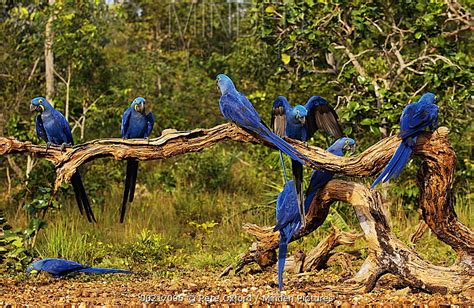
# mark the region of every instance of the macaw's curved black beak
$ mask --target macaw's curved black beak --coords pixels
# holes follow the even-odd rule
[[[30,104],[30,112],[37,111],[38,110],[38,106],[33,105],[35,104]]]
[[[305,125],[306,119],[305,117],[302,117],[298,118],[298,119],[301,125]]]

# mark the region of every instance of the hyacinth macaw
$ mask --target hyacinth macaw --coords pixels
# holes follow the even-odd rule
[[[37,97],[31,100],[30,111],[39,112],[35,120],[36,134],[47,143],[47,149],[51,144],[60,145],[63,150],[65,145],[74,145],[74,143],[69,124],[63,114],[53,108],[46,98],[42,97]],[[77,204],[82,215],[85,212],[89,222],[96,221],[79,172],[77,170],[71,178],[71,183],[73,187]]]
[[[95,273],[99,274],[110,273],[116,273],[131,274],[131,272],[126,270],[106,268],[94,268],[89,266],[85,266],[81,264],[76,262],[63,259],[55,258],[47,258],[42,260],[36,261],[29,265],[27,269],[27,273],[33,273],[43,271],[47,272],[54,277],[62,277],[72,273],[82,272],[83,273]]]
[[[278,96],[273,105],[272,114],[272,126],[276,134],[281,137],[285,136],[294,139],[307,142],[319,128],[330,134],[337,139],[342,137],[342,131],[338,121],[338,117],[335,111],[324,98],[317,96],[310,97],[305,106],[299,105],[292,107],[284,96]],[[303,206],[304,202],[303,189],[303,165],[297,161],[292,160],[292,171],[298,196],[298,204],[300,209],[301,221],[304,221],[305,212]],[[284,172],[286,175],[286,170],[282,156],[280,156]]]
[[[278,273],[278,283],[281,291],[283,287],[283,274],[285,263],[288,244],[294,235],[298,233],[302,225],[299,214],[299,210],[297,198],[297,193],[293,181],[290,181],[285,184],[283,191],[279,194],[277,201],[276,214],[277,223],[274,228],[274,231],[280,231],[280,237],[277,269]],[[325,186],[333,177],[334,173],[324,170],[314,170],[311,176],[310,182],[307,191],[304,206],[306,211],[308,211],[314,197],[319,189]],[[343,156],[346,150],[354,150],[355,142],[353,139],[344,137],[339,139],[330,146],[326,151],[338,156]]]
[[[142,138],[148,138],[153,128],[155,120],[152,111],[145,115],[145,106],[146,100],[142,97],[137,97],[125,111],[122,117],[121,133],[123,139]],[[133,202],[137,176],[138,170],[138,160],[129,159],[127,162],[125,185],[120,216],[120,222],[123,223],[125,215],[127,202]]]
[[[255,135],[258,135],[274,145],[281,151],[288,155],[293,159],[303,164],[305,161],[310,164],[313,162],[299,152],[292,146],[285,141],[270,130],[267,125],[263,122],[255,109],[248,99],[241,93],[237,91],[234,84],[230,78],[223,74],[219,74],[216,79],[217,85],[220,90],[222,95],[220,98],[220,110],[226,119],[235,123],[246,130]]]
[[[393,177],[397,178],[407,163],[410,157],[416,142],[418,136],[427,128],[434,132],[438,125],[438,106],[435,104],[438,102],[438,98],[432,93],[428,92],[421,97],[418,102],[412,103],[406,106],[403,110],[400,119],[400,129],[399,136],[402,140],[402,141],[392,157],[385,167],[381,174],[377,178],[371,186],[372,189],[381,181],[385,183]]]

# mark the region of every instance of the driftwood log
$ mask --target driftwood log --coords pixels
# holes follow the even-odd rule
[[[347,201],[354,206],[364,231],[364,235],[372,252],[352,282],[360,284],[358,290],[370,290],[382,273],[391,272],[396,273],[412,286],[429,291],[458,292],[463,289],[462,285],[472,286],[472,272],[474,252],[474,233],[457,219],[454,209],[451,193],[456,156],[448,138],[448,128],[442,127],[432,133],[424,133],[418,139],[413,154],[422,158],[422,164],[417,176],[420,193],[419,203],[423,219],[439,240],[451,246],[458,253],[458,262],[451,268],[436,267],[422,260],[391,233],[388,223],[388,217],[382,208],[380,195],[376,191],[359,184],[337,181],[330,182],[317,196],[307,217],[308,221],[307,226],[300,231],[296,238],[306,235],[321,225],[328,213],[330,203],[335,200]],[[124,140],[116,138],[96,140],[62,150],[58,147],[50,147],[47,152],[45,146],[35,145],[29,142],[22,142],[12,138],[0,138],[0,155],[28,152],[51,161],[55,165],[57,174],[54,187],[56,192],[63,182],[68,182],[78,167],[85,163],[101,157],[112,157],[117,160],[132,158],[140,160],[150,160],[163,159],[190,152],[198,152],[219,142],[230,140],[273,146],[232,124],[224,124],[208,129],[197,129],[185,132],[167,131],[160,137],[148,140]],[[355,157],[337,157],[317,147],[307,146],[300,141],[288,140],[295,148],[312,160],[311,168],[322,169],[349,176],[362,177],[372,176],[380,172],[393,154],[400,142],[398,136],[386,137]],[[248,254],[249,261],[256,262],[265,268],[265,262],[271,265],[274,260],[271,256],[278,244],[278,238],[268,234],[257,242],[257,253]]]

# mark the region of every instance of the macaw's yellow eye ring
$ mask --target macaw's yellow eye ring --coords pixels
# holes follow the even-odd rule
[[[43,103],[43,100],[41,98],[38,102],[41,104]]]

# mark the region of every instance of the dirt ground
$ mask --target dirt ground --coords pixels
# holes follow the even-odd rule
[[[0,306],[21,305],[81,305],[170,304],[218,304],[222,305],[241,304],[245,306],[253,304],[287,304],[328,305],[348,306],[352,304],[366,305],[371,304],[391,304],[411,306],[415,305],[424,306],[454,305],[467,307],[474,303],[474,292],[452,295],[429,294],[403,287],[402,283],[393,277],[389,276],[382,277],[373,291],[366,294],[345,294],[343,289],[336,289],[342,278],[326,273],[306,275],[285,275],[285,291],[280,292],[277,287],[275,274],[271,272],[253,274],[249,273],[218,279],[218,273],[200,273],[182,272],[172,278],[159,278],[153,275],[108,275],[99,276],[82,274],[65,279],[52,278],[43,273],[33,277],[9,278],[0,278]],[[327,285],[336,286],[332,291],[328,291]]]

